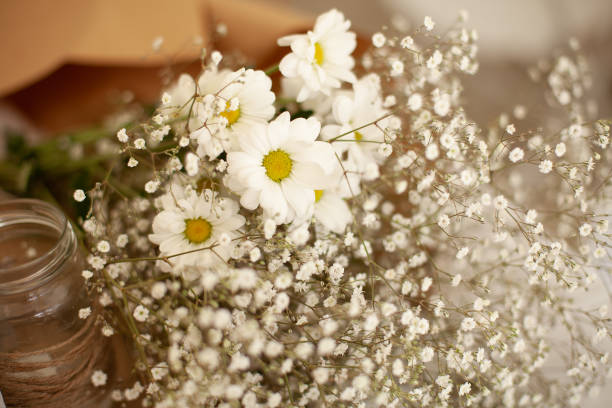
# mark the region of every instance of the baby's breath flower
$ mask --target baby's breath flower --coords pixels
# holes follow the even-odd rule
[[[260,259],[261,255],[261,252],[259,248],[256,247],[252,249],[249,254],[250,260],[252,262],[256,262]]]
[[[87,307],[79,309],[78,313],[78,317],[81,319],[87,319],[91,314],[91,309],[90,307]]]
[[[129,139],[129,137],[125,128],[122,128],[117,132],[116,136],[119,142],[123,143],[127,143]]]
[[[565,143],[561,142],[562,143],[558,143],[555,148],[555,154],[557,157],[561,157],[565,154],[566,150],[566,146]]]
[[[593,229],[591,225],[587,223],[585,223],[580,226],[579,231],[580,235],[584,237],[590,235]]]
[[[430,31],[434,29],[435,23],[430,16],[427,16],[424,18],[423,25],[427,31]]]
[[[96,246],[96,248],[97,250],[102,253],[106,253],[110,251],[110,243],[109,245],[108,241],[102,240],[101,242],[100,240]]]
[[[400,42],[401,47],[404,48],[412,48],[414,44],[414,41],[412,37],[410,36],[404,36]]]
[[[422,96],[421,95],[417,93],[413,93],[408,99],[407,103],[409,108],[413,111],[417,111],[417,110],[421,109],[423,102]]]
[[[430,278],[432,277],[424,277],[421,283],[421,291],[424,292],[428,291],[431,286],[433,282],[434,281]]]
[[[134,140],[134,147],[137,149],[144,149],[146,144],[145,140],[142,138],[136,138],[138,139]]]
[[[516,147],[509,153],[508,157],[511,162],[515,163],[523,159],[524,155],[524,151],[520,148]]]
[[[161,103],[164,105],[169,105],[172,101],[172,99],[169,93],[168,92],[164,92],[162,95],[161,99]]]
[[[107,384],[107,374],[100,370],[96,370],[92,373],[91,378],[91,380],[92,384],[96,387],[101,387]]]
[[[160,183],[158,180],[151,180],[147,182],[144,187],[145,191],[150,194],[155,193],[159,187]]]
[[[420,356],[421,360],[425,363],[431,362],[433,358],[435,353],[433,348],[428,346],[421,350]]]
[[[73,197],[75,201],[80,202],[84,201],[86,197],[85,193],[82,189],[78,189],[74,191]]]
[[[188,152],[185,157],[185,171],[186,169],[188,175],[190,176],[194,176],[198,173],[199,169],[199,164],[200,160],[198,156],[191,152]]]
[[[89,256],[87,260],[90,265],[95,269],[97,270],[101,270],[107,262],[102,258],[101,257],[92,255],[93,256]]]
[[[167,292],[167,286],[165,282],[157,282],[152,285],[151,290],[151,296],[155,299],[162,299],[165,295]]]
[[[466,395],[470,393],[471,389],[471,384],[468,382],[464,382],[460,387],[458,392],[460,396]]]
[[[466,331],[470,331],[476,327],[476,324],[474,319],[470,317],[467,317],[463,319],[461,323],[461,330]]]
[[[380,32],[376,32],[372,37],[372,43],[375,47],[379,48],[383,46],[384,45],[386,41],[386,37]]]
[[[432,143],[427,146],[425,153],[425,157],[429,160],[432,161],[437,159],[439,155],[439,149],[437,144],[433,143]]]
[[[442,62],[443,58],[442,54],[439,50],[435,50],[429,59],[427,60],[426,65],[428,68],[433,69],[439,66]]]
[[[404,64],[402,61],[398,60],[394,60],[391,64],[391,70],[390,75],[393,76],[399,76],[403,74],[404,70]]]
[[[134,319],[140,322],[145,322],[147,319],[149,315],[149,310],[145,307],[141,305],[138,305],[134,310],[133,315]]]
[[[102,331],[103,336],[108,337],[109,337],[113,336],[115,332],[113,328],[112,327],[108,325],[104,325],[102,328],[101,333]]]
[[[467,247],[464,247],[460,248],[456,255],[457,260],[458,259],[462,259],[468,254],[469,250],[469,248]]]
[[[552,169],[553,166],[551,161],[549,160],[543,160],[539,165],[539,169],[541,173],[545,174],[549,173]]]
[[[121,234],[116,237],[115,245],[119,248],[125,248],[129,241],[128,235],[126,234]]]
[[[180,138],[178,143],[180,147],[185,147],[189,146],[190,142],[190,138],[184,136]]]
[[[443,214],[438,218],[438,225],[443,229],[447,228],[450,224],[450,220],[448,216],[449,215]]]

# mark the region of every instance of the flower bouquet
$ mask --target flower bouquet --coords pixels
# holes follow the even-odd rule
[[[201,74],[181,74],[164,92],[149,118],[118,127],[115,143],[121,153],[102,181],[89,191],[77,190],[73,198],[90,206],[82,225],[90,252],[83,278],[105,311],[102,335],[111,336],[121,329],[132,338],[139,381],[129,388],[112,390],[114,401],[142,400],[144,407],[338,407],[553,406],[579,405],[582,396],[598,388],[607,371],[611,321],[605,304],[583,306],[575,301],[577,294],[604,288],[609,277],[610,245],[608,227],[612,163],[609,151],[610,121],[598,120],[587,96],[591,81],[588,68],[577,41],[530,72],[543,100],[518,102],[510,112],[485,125],[470,120],[462,94],[462,76],[477,74],[477,33],[463,27],[467,14],[461,13],[456,24],[440,33],[429,16],[414,30],[397,24],[372,36],[372,48],[355,61],[356,36],[341,11],[331,10],[319,16],[311,31],[278,39],[279,47],[289,47],[279,64],[264,71],[243,66],[216,51],[203,53]],[[95,386],[108,386],[105,373],[97,371],[91,379]]]

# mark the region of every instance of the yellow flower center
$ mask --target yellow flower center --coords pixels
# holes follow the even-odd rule
[[[226,104],[226,109],[222,112],[219,114],[224,117],[228,120],[227,128],[228,127],[229,127],[235,123],[236,122],[237,122],[241,115],[241,111],[240,108],[238,108],[234,110],[228,110],[230,109],[230,105],[229,100]]]
[[[266,175],[275,182],[279,182],[290,175],[292,168],[292,161],[288,154],[281,150],[276,150],[268,153],[263,159],[262,164],[266,170]]]
[[[315,62],[319,65],[322,65],[324,61],[324,54],[323,50],[321,46],[317,41],[314,45],[315,50],[314,57]]]
[[[185,227],[184,233],[189,242],[195,244],[199,244],[209,239],[211,235],[212,230],[212,226],[207,220],[200,218],[194,219],[189,219],[185,221],[186,226]]]
[[[322,197],[324,190],[314,190],[315,198],[315,202],[319,202]]]
[[[361,132],[356,131],[354,132],[355,138],[355,140],[358,142],[362,141],[363,137],[363,134],[359,133]]]

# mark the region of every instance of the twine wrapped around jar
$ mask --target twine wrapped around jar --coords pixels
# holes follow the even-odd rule
[[[81,407],[92,398],[91,392],[83,392],[89,382],[93,371],[100,364],[106,344],[100,340],[99,335],[95,328],[98,312],[90,316],[80,330],[65,341],[43,349],[31,352],[0,353],[0,388],[5,399],[15,406],[32,406],[53,408],[58,407]],[[70,350],[66,353],[61,351]]]

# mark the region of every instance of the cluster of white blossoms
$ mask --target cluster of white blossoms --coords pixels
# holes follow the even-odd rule
[[[401,22],[372,36],[373,48],[355,60],[356,37],[342,13],[334,9],[318,17],[312,31],[279,39],[277,44],[291,49],[279,63],[280,74],[242,68],[213,51],[200,76],[181,75],[164,93],[152,118],[117,131],[123,166],[117,166],[94,190],[74,192],[76,201],[91,200],[91,215],[82,223],[91,251],[83,278],[104,308],[102,334],[109,337],[124,330],[133,339],[140,381],[127,389],[115,389],[110,377],[99,371],[90,379],[95,386],[108,388],[117,402],[142,398],[144,406],[158,407],[448,407],[463,406],[544,407],[581,406],[589,394],[596,393],[608,372],[612,321],[607,317],[611,242],[608,221],[612,188],[609,120],[596,120],[587,92],[592,81],[578,47],[530,71],[543,90],[536,117],[519,101],[484,127],[472,121],[463,106],[462,76],[477,74],[477,33],[462,26],[466,13],[453,26],[440,30],[430,16],[409,32]],[[603,294],[597,304],[580,304],[585,292]]]

